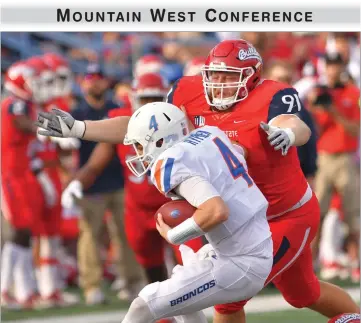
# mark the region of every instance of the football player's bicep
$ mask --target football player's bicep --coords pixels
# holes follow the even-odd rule
[[[304,109],[303,105],[298,95],[298,92],[293,88],[287,88],[277,92],[273,97],[270,103],[268,113],[267,119],[267,123],[273,119],[281,115],[293,115],[291,114],[297,115]]]

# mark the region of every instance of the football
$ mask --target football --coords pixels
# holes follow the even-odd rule
[[[360,321],[360,314],[354,313],[346,313],[335,317],[329,320],[328,323],[359,323]]]
[[[164,222],[168,225],[173,228],[192,216],[196,209],[195,207],[194,207],[185,200],[174,200],[176,201],[171,201],[161,206],[156,213],[155,216],[157,219],[157,214],[160,213],[162,214]]]

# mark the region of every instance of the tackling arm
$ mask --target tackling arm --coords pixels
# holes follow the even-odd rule
[[[292,131],[294,135],[294,139],[293,146],[301,146],[308,142],[311,136],[311,131],[307,124],[300,119],[297,115],[286,114],[284,115],[280,115],[276,117],[269,122],[269,125],[277,127],[284,129],[288,128]]]
[[[130,117],[124,116],[108,119],[96,121],[85,121],[85,129],[84,134],[82,139],[99,142],[105,142],[113,144],[123,143],[124,138],[127,131],[128,124]]]
[[[82,121],[76,120],[71,114],[59,109],[52,109],[52,112],[40,112],[38,116],[37,126],[43,129],[38,131],[39,135],[58,137],[78,138],[90,141],[101,142],[105,142],[115,144],[123,142],[127,129],[128,124],[130,117],[124,116],[95,121],[85,120],[87,121]]]
[[[261,127],[268,135],[268,140],[275,150],[281,150],[283,156],[287,155],[289,149],[293,146],[301,146],[308,142],[311,136],[311,129],[296,115],[301,113],[304,108],[296,90],[293,88],[286,88],[275,93],[272,98],[269,105],[267,120],[267,123],[261,122]]]

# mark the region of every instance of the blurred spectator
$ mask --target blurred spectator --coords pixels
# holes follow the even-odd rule
[[[344,59],[339,53],[325,56],[326,67],[325,72],[325,83],[319,82],[308,96],[308,104],[317,124],[319,137],[318,144],[318,169],[315,181],[315,191],[319,200],[322,217],[326,214],[329,209],[331,199],[334,189],[340,194],[346,221],[350,231],[350,240],[357,244],[359,234],[360,194],[358,182],[359,178],[353,158],[354,154],[358,148],[358,139],[360,128],[360,110],[359,106],[360,90],[354,85],[343,81],[342,76],[346,67]],[[353,254],[353,262],[358,265],[358,256]]]
[[[99,253],[101,242],[101,234],[103,226],[103,218],[106,210],[110,210],[117,230],[111,231],[113,244],[122,248],[121,253],[123,261],[119,266],[119,273],[126,281],[126,288],[140,279],[140,271],[132,251],[128,246],[124,231],[123,214],[123,171],[118,158],[115,156],[108,166],[89,189],[85,190],[85,195],[79,202],[83,213],[79,222],[78,261],[80,284],[84,291],[86,303],[91,304],[103,303],[105,298],[100,286],[103,275],[103,270]],[[99,120],[106,117],[109,111],[119,106],[106,99],[108,83],[98,65],[89,65],[86,74],[82,83],[82,87],[85,95],[83,100],[71,114],[78,120]],[[86,163],[96,145],[96,142],[82,141],[79,153],[81,167]],[[77,188],[68,186],[66,190],[77,196]]]
[[[138,60],[137,61],[134,67],[133,72],[134,77],[138,77],[146,73],[159,73],[162,68],[163,68],[165,63],[162,57],[158,55],[154,55],[148,54],[150,55],[145,55]]]
[[[186,64],[183,71],[183,75],[186,76],[190,76],[199,74],[200,76],[201,72],[201,69],[204,64],[206,60],[206,57],[200,56],[196,56],[198,57],[195,57]]]
[[[316,163],[317,157],[316,132],[312,116],[306,109],[302,109],[297,115],[306,123],[311,130],[312,134],[308,142],[304,145],[297,148],[299,158],[302,170],[309,183],[312,188],[314,188],[314,180],[316,172],[317,167]],[[269,64],[265,74],[267,78],[280,82],[292,84],[293,76],[293,70],[292,66],[289,62],[281,60],[273,62]]]

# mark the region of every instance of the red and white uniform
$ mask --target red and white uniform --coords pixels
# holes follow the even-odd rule
[[[269,202],[267,214],[272,233],[274,248],[274,265],[267,282],[272,281],[281,292],[286,300],[295,307],[304,307],[315,302],[318,298],[320,293],[319,283],[313,271],[311,250],[310,245],[317,231],[320,218],[318,202],[307,182],[302,172],[295,147],[291,147],[287,155],[282,156],[280,151],[275,151],[270,145],[264,132],[260,127],[260,121],[268,122],[278,115],[297,113],[302,107],[296,91],[289,85],[267,80],[261,81],[259,85],[248,93],[248,97],[237,103],[231,108],[222,112],[212,110],[207,103],[204,93],[201,76],[182,77],[173,87],[168,96],[168,102],[180,107],[184,107],[189,118],[195,127],[200,127],[204,125],[217,126],[227,134],[230,139],[246,148],[249,173]],[[216,306],[216,310],[222,313],[230,313],[240,310],[246,302],[239,302],[225,305]]]
[[[122,144],[118,144],[116,148],[120,160],[123,166],[125,182],[125,225],[128,242],[135,253],[138,262],[146,268],[161,266],[164,262],[164,240],[160,235],[156,229],[155,213],[164,204],[170,200],[162,195],[151,182],[147,175],[139,178],[133,175],[125,163],[126,159],[135,154],[134,150],[132,146],[126,146]],[[133,112],[130,106],[112,110],[108,113],[110,118],[121,116],[131,116]],[[201,248],[202,244],[201,239],[195,239],[187,244],[195,251]],[[178,248],[175,248],[177,259],[181,263],[181,257]]]
[[[1,103],[1,124],[2,132],[1,155],[1,166],[2,208],[5,217],[15,229],[33,229],[34,219],[34,214],[36,214],[36,208],[35,206],[36,196],[39,192],[36,188],[36,180],[30,169],[30,158],[28,153],[30,144],[35,138],[34,134],[23,132],[15,127],[14,121],[17,117],[24,116],[32,118],[36,115],[33,105],[29,102],[13,97],[8,97]]]

